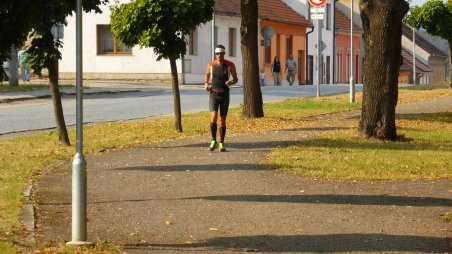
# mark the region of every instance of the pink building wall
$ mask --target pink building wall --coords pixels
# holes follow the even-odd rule
[[[335,74],[335,83],[349,83],[350,75],[350,34],[342,33],[336,34],[336,39]],[[360,55],[360,36],[354,35],[354,73],[355,83],[362,83],[362,72],[360,69],[361,56]]]

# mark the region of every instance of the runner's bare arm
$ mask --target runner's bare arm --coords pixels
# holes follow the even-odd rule
[[[206,68],[204,84],[204,89],[207,91],[209,91],[209,87],[208,82],[209,82],[211,73],[210,72],[210,64],[208,64]]]
[[[230,67],[230,72],[233,78],[233,80],[230,80],[225,83],[227,84],[225,85],[230,86],[237,83],[238,81],[238,79],[236,69],[234,64],[232,63]]]

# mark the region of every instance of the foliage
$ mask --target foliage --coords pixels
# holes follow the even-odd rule
[[[30,56],[29,63],[34,72],[39,75],[42,69],[51,65],[54,59],[61,59],[61,54],[58,49],[63,46],[60,40],[55,40],[51,32],[52,27],[57,24],[66,24],[66,17],[72,14],[76,8],[76,1],[70,0],[51,0],[43,2],[39,7],[39,14],[34,22],[32,27],[33,29],[32,35],[33,39],[30,46],[27,51]],[[85,12],[95,11],[97,13],[101,12],[99,5],[107,3],[109,0],[88,0],[90,1],[83,0],[83,8]]]
[[[175,60],[186,53],[186,43],[184,38],[188,33],[199,25],[207,22],[212,19],[214,8],[214,0],[137,0],[128,3],[117,4],[111,7],[111,28],[117,39],[128,46],[138,45],[142,47],[153,47],[155,52],[158,57],[157,61],[162,58]]]
[[[449,41],[452,40],[452,1],[448,0],[446,4],[441,0],[429,0],[422,6],[414,6],[410,11],[410,15],[406,18],[406,22],[410,25],[418,29],[423,28],[430,34],[441,37]]]

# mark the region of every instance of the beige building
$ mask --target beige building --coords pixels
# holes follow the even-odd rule
[[[444,82],[446,79],[446,61],[448,56],[446,53],[439,49],[419,34],[419,33],[415,32],[415,40],[416,44],[415,49],[416,62],[419,60],[423,64],[424,64],[430,68],[430,72],[421,72],[417,73],[417,83],[433,83]],[[410,53],[412,56],[413,52],[413,32],[411,28],[405,25],[402,28],[403,35],[402,36],[402,45],[403,49]]]

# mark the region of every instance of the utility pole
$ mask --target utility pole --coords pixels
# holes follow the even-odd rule
[[[350,38],[351,42],[350,59],[350,103],[355,103],[355,87],[354,74],[354,70],[353,65],[354,67],[353,61],[354,57],[353,36],[353,21],[354,7],[353,8],[354,2],[355,1],[351,0],[351,27]]]

